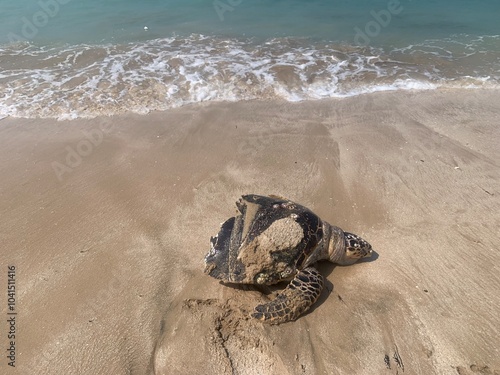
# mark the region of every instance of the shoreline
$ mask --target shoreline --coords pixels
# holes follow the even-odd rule
[[[463,82],[457,83],[457,81],[443,82],[421,81],[412,79],[398,80],[389,85],[383,84],[376,86],[368,86],[354,89],[347,93],[336,93],[329,97],[312,97],[297,99],[292,92],[283,97],[269,92],[259,92],[263,97],[242,97],[237,100],[230,98],[222,97],[217,99],[211,98],[196,102],[192,101],[161,103],[157,102],[153,103],[154,109],[147,109],[140,107],[125,112],[117,106],[109,113],[101,107],[96,107],[90,113],[80,112],[76,112],[68,108],[63,109],[59,108],[55,111],[45,112],[41,115],[28,115],[26,111],[24,115],[18,115],[14,116],[4,111],[4,114],[0,114],[0,120],[36,120],[65,122],[98,120],[105,118],[124,118],[128,116],[142,116],[157,115],[195,106],[220,106],[241,103],[252,103],[269,102],[294,104],[319,103],[324,103],[361,98],[368,95],[388,95],[395,94],[410,95],[435,92],[439,93],[448,92],[458,92],[479,91],[496,92],[500,91],[500,87],[497,83],[485,81],[483,77],[463,77]]]
[[[19,373],[59,374],[63,372],[124,374],[214,373],[225,374],[311,374],[330,373],[361,374],[395,374],[403,369],[394,358],[396,351],[408,374],[500,374],[498,339],[500,301],[499,254],[500,201],[499,90],[481,90],[443,90],[372,93],[350,98],[293,103],[276,101],[194,104],[162,112],[62,121],[51,119],[3,119],[0,123],[0,236],[2,242],[0,283],[7,287],[7,265],[15,267],[18,319],[15,360]],[[221,222],[236,212],[234,202],[244,193],[277,194],[304,204],[330,223],[367,238],[379,256],[375,260],[339,268],[324,262],[319,266],[327,285],[317,304],[296,322],[270,327],[247,318],[252,308],[266,298],[256,287],[226,287],[203,274],[203,259]],[[6,317],[5,295],[0,297],[0,314]],[[0,339],[0,347],[8,348],[6,339]],[[2,360],[0,368],[11,368]]]
[[[375,47],[325,42],[310,43],[306,40],[275,38],[255,46],[247,40],[205,37],[199,34],[186,37],[163,38],[123,45],[71,45],[55,48],[27,47],[17,51],[15,46],[6,48],[0,85],[10,95],[0,97],[0,115],[69,119],[110,115],[122,115],[131,112],[142,114],[152,111],[170,110],[191,103],[255,100],[286,100],[292,102],[354,96],[372,92],[423,89],[500,88],[497,65],[499,57],[492,46],[497,46],[500,36],[474,38],[470,36],[457,40],[451,53],[448,40],[433,40],[396,48],[390,45]]]

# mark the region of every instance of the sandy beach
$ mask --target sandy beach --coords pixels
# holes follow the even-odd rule
[[[66,121],[6,118],[0,121],[0,317],[1,374],[350,374],[500,374],[500,91],[491,90],[437,90],[379,93],[343,99],[292,103],[268,101],[198,104],[156,113]],[[220,223],[237,212],[234,202],[245,193],[278,194],[309,207],[323,219],[369,240],[377,254],[369,261],[342,268],[325,262],[319,266],[327,285],[314,309],[294,322],[274,327],[249,319],[249,311],[268,298],[254,286],[229,287],[203,274],[203,259],[209,248],[209,237],[217,233]],[[15,285],[13,310],[9,310],[8,284]]]

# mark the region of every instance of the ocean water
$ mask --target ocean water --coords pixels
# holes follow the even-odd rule
[[[386,90],[431,89],[443,87],[500,88],[500,0],[161,0],[0,0],[0,116],[69,118],[90,117],[128,112],[145,113],[203,101],[231,101],[275,98],[294,101],[350,96]]]

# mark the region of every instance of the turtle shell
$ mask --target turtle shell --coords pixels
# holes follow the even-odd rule
[[[211,238],[211,248],[205,259],[206,266],[205,272],[211,276],[227,282],[257,284],[273,284],[283,280],[291,279],[297,271],[305,267],[309,258],[323,238],[323,224],[320,218],[305,207],[288,200],[279,198],[255,195],[244,195],[236,204],[241,215],[231,218],[223,223],[217,236]]]

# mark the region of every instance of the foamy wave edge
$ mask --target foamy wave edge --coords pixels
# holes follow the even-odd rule
[[[406,90],[431,90],[443,88],[479,89],[500,89],[500,77],[487,73],[495,72],[495,60],[492,69],[482,72],[472,71],[473,75],[468,75],[457,65],[454,71],[444,71],[438,64],[443,59],[453,62],[457,56],[436,56],[435,48],[431,53],[436,62],[420,64],[421,45],[405,50],[398,49],[397,54],[373,48],[323,44],[310,47],[310,43],[287,39],[275,39],[256,45],[243,41],[211,38],[195,34],[187,38],[170,38],[126,45],[90,46],[84,45],[55,49],[37,49],[31,46],[1,51],[11,62],[0,76],[0,117],[53,118],[63,120],[129,113],[147,114],[151,111],[162,111],[194,103],[209,102],[276,99],[293,102],[331,98],[341,98],[383,91]],[[469,42],[467,46],[467,57],[471,55]],[[23,66],[21,61],[29,61]],[[430,56],[424,53],[425,60]]]

